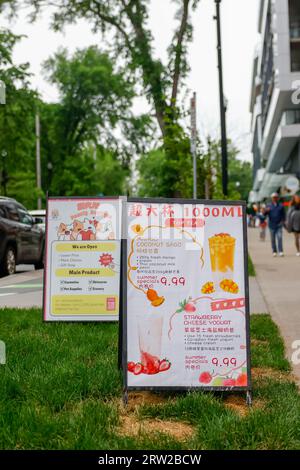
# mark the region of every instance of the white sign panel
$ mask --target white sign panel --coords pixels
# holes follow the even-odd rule
[[[120,232],[121,199],[91,198],[49,198],[47,206],[46,245],[46,258],[44,292],[44,320],[49,321],[105,321],[118,320],[119,312],[120,266]]]
[[[206,205],[189,203],[145,202],[136,200],[127,204],[128,237],[127,244],[127,301],[125,305],[125,333],[126,351],[124,359],[126,388],[185,388],[248,389],[250,385],[248,302],[245,272],[246,247],[244,238],[245,222],[244,205],[218,204]]]

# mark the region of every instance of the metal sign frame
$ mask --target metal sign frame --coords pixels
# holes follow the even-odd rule
[[[126,203],[123,208],[123,226],[124,232],[127,236],[127,209],[126,211],[128,203],[177,204],[215,206],[241,206],[243,213],[243,250],[244,254],[243,258],[244,264],[245,311],[246,331],[247,380],[247,386],[243,387],[207,386],[192,387],[178,386],[135,386],[137,387],[128,386],[128,382],[127,378],[128,374],[127,368],[128,356],[127,341],[128,343],[127,324],[128,313],[127,302],[127,237],[123,246],[123,255],[122,275],[123,281],[122,304],[122,325],[120,323],[122,339],[121,343],[122,347],[123,390],[123,399],[126,404],[128,400],[128,391],[133,390],[165,391],[169,390],[180,391],[197,391],[220,392],[246,392],[247,402],[250,406],[252,402],[251,390],[252,392],[251,365],[250,336],[250,316],[249,293],[248,266],[247,222],[246,209],[246,201],[202,200],[171,198],[128,198]]]
[[[49,196],[47,192],[46,199],[46,215],[45,228],[44,261],[43,286],[42,318],[43,322],[48,323],[86,323],[91,322],[98,323],[102,321],[100,320],[77,320],[73,319],[68,320],[66,319],[62,320],[58,318],[57,320],[52,320],[46,319],[46,315],[47,279],[48,246],[48,231],[49,227],[48,216],[48,202],[51,200],[80,200],[115,201],[121,201],[121,204],[119,218],[122,224],[123,211],[123,207],[124,197],[120,196]],[[121,317],[122,313],[122,303],[123,305],[122,296],[121,282],[122,274],[122,265],[120,262],[119,299],[119,313],[114,320],[102,320],[104,322],[114,322],[118,321]],[[122,230],[121,226],[119,231],[120,235],[120,260],[122,257]],[[100,315],[93,315],[98,318]]]

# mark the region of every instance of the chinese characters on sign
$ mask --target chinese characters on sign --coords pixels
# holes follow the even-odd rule
[[[125,302],[126,326],[124,340],[126,344],[125,370],[125,384],[127,388],[187,388],[246,389],[250,387],[248,320],[245,271],[244,209],[243,205],[219,204],[204,205],[197,203],[129,202],[127,204],[127,298]]]

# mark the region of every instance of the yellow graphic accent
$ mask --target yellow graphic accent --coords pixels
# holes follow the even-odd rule
[[[215,290],[214,283],[212,282],[206,282],[202,287],[201,292],[204,294],[210,294],[215,292]]]
[[[157,307],[163,304],[165,300],[166,299],[162,296],[160,297],[159,297],[151,302],[151,305],[155,307]]]
[[[119,301],[118,296],[100,295],[77,295],[53,295],[51,298],[51,315],[56,315],[118,315],[118,305]],[[108,309],[107,306],[112,298],[115,300],[114,305],[115,309]]]
[[[116,243],[90,243],[92,242],[87,243],[71,242],[63,242],[65,243],[60,243],[56,244],[56,248],[55,246],[57,252],[71,252],[78,251],[99,252],[97,251],[104,252],[112,252],[116,250]]]
[[[239,293],[239,289],[238,284],[231,279],[225,279],[220,282],[220,286],[223,291],[235,294]]]
[[[144,231],[140,224],[135,224],[137,225],[134,225],[131,227],[134,232],[140,235],[142,235]]]
[[[111,269],[109,268],[66,268],[68,269],[63,268],[59,268],[55,270],[55,275],[58,277],[78,277],[93,276],[110,277],[114,277],[116,273]]]

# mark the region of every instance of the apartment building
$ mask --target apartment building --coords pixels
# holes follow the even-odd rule
[[[282,194],[296,191],[300,174],[300,0],[261,0],[260,4],[258,29],[261,37],[261,43],[256,51],[253,66],[253,71],[250,106],[252,117],[251,125],[254,181],[253,190],[250,195],[250,201],[255,202],[262,201],[269,197],[272,192],[280,190]]]

